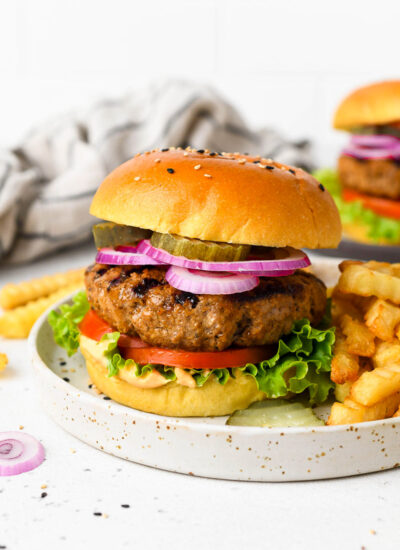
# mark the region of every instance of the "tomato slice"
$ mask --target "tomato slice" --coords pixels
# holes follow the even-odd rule
[[[195,352],[154,347],[149,346],[140,339],[121,334],[118,345],[124,358],[130,358],[141,364],[152,363],[175,367],[199,369],[211,369],[240,367],[250,363],[256,363],[266,359],[272,355],[273,351],[271,347],[266,346],[232,349],[216,352]],[[79,326],[80,333],[99,342],[104,334],[113,332],[112,327],[98,316],[93,310],[89,310]]]
[[[342,197],[347,202],[352,202],[357,200],[362,202],[363,206],[371,210],[377,214],[383,216],[393,219],[400,219],[400,200],[395,200],[377,197],[366,195],[350,189],[343,189]]]
[[[190,351],[151,347],[139,349],[127,348],[121,348],[124,357],[133,359],[140,364],[152,363],[175,367],[199,369],[216,369],[240,367],[250,363],[256,363],[266,359],[271,356],[270,348],[262,346],[258,347],[232,349],[224,351],[212,352],[192,352]]]
[[[90,310],[85,316],[79,326],[79,330],[83,335],[99,342],[104,334],[114,332],[111,326],[97,315],[94,310]],[[149,346],[139,338],[121,334],[118,343],[119,346],[127,348],[145,348]]]

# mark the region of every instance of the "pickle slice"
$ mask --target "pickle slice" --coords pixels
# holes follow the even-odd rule
[[[114,248],[120,245],[134,245],[139,241],[150,237],[152,232],[151,231],[135,227],[123,225],[119,225],[111,222],[103,222],[93,226],[92,230],[96,248]]]
[[[224,261],[228,262],[245,260],[249,254],[251,246],[247,245],[213,242],[167,234],[163,234],[154,232],[150,239],[153,246],[157,248],[161,248],[176,256],[183,256],[189,259],[195,259],[205,261]]]
[[[254,403],[247,409],[234,412],[227,421],[226,424],[240,426],[271,427],[297,427],[320,426],[324,425],[324,422],[316,416],[312,409],[301,402],[297,401],[288,401],[284,399],[270,399]]]

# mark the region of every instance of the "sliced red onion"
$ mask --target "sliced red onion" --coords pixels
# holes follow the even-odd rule
[[[380,135],[365,136],[353,135],[349,145],[343,149],[342,154],[348,156],[360,159],[396,159],[400,158],[400,140],[394,136]]]
[[[238,273],[253,273],[257,272],[286,271],[298,269],[306,267],[311,263],[304,251],[288,248],[289,253],[287,258],[270,260],[255,259],[231,262],[207,262],[199,260],[191,260],[181,256],[175,256],[162,249],[153,247],[149,240],[143,240],[137,245],[138,252],[147,255],[161,263],[192,269],[208,271],[220,271]]]
[[[147,255],[139,253],[133,252],[124,252],[119,250],[115,250],[110,248],[103,248],[98,251],[95,259],[96,263],[106,264],[113,265],[162,265],[162,263],[154,259]]]
[[[0,432],[0,476],[6,476],[17,475],[21,473],[29,471],[39,466],[43,461],[45,457],[45,452],[42,444],[29,434],[22,432]]]
[[[295,271],[294,269],[292,270],[286,270],[266,271],[245,271],[246,275],[254,275],[260,277],[276,277],[292,275]]]
[[[400,139],[394,136],[388,135],[355,135],[355,134],[351,136],[350,143],[353,145],[363,147],[379,148],[382,147],[382,148],[399,145]]]
[[[224,295],[244,292],[254,289],[259,283],[259,278],[254,276],[245,274],[219,273],[214,273],[189,269],[175,266],[171,266],[167,271],[165,277],[168,283],[173,287],[180,290],[197,294]]]

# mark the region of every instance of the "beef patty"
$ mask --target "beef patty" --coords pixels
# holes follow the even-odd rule
[[[371,160],[361,160],[346,156],[341,156],[338,161],[338,172],[340,181],[343,186],[349,188],[371,195],[393,199],[400,199],[400,165],[392,160],[375,159]]]
[[[324,284],[313,275],[300,271],[290,276],[260,279],[260,284],[251,291],[230,295],[198,295],[180,291],[170,286],[165,279],[165,267],[149,267],[111,266],[96,264],[87,269],[85,276],[88,300],[99,316],[120,332],[133,336],[137,335],[149,345],[190,350],[219,351],[231,346],[246,347],[275,343],[280,336],[289,332],[294,321],[307,317],[313,323],[318,323],[323,316],[326,304],[326,290]]]

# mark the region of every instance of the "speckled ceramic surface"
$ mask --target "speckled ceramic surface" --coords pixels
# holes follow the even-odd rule
[[[81,440],[103,451],[125,459],[162,469],[193,475],[234,480],[279,481],[318,479],[347,476],[397,467],[400,462],[400,418],[347,426],[312,428],[258,428],[225,426],[226,417],[199,419],[180,419],[147,414],[118,404],[103,395],[98,395],[91,389],[83,358],[79,353],[70,359],[53,341],[51,331],[44,314],[31,332],[30,347],[39,391],[44,408],[60,426]],[[317,272],[329,284],[334,284],[337,260],[314,262]]]

